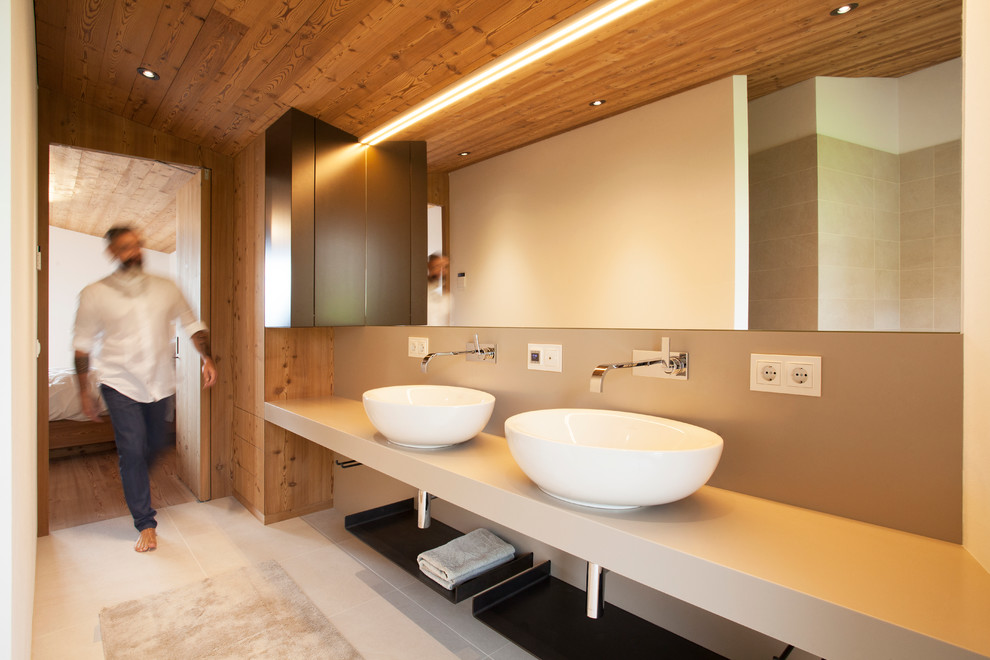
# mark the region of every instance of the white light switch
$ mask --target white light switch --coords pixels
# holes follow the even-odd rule
[[[562,346],[554,344],[528,344],[527,361],[527,368],[531,370],[537,370],[557,372],[562,372]]]

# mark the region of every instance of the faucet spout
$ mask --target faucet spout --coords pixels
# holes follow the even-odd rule
[[[451,356],[469,353],[473,351],[451,351],[449,352],[436,352],[427,354],[421,362],[421,370],[423,373],[427,373],[429,364],[436,356]]]
[[[497,357],[497,348],[495,344],[481,344],[477,339],[477,335],[475,335],[475,341],[467,343],[465,350],[459,351],[436,352],[427,354],[421,361],[421,371],[426,374],[430,363],[436,356],[447,356],[466,355],[468,361],[496,361]]]
[[[596,367],[593,371],[590,383],[590,391],[596,393],[601,393],[603,390],[604,377],[610,369],[614,368],[614,365],[608,364],[604,364]]]
[[[671,374],[679,371],[682,367],[681,359],[672,355],[668,361],[661,357],[652,359],[619,363],[611,363],[598,365],[593,371],[590,383],[590,391],[596,393],[601,393],[603,390],[604,376],[611,370],[639,367],[645,367],[659,364],[663,365],[665,373]]]

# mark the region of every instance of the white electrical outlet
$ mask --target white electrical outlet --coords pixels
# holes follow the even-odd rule
[[[788,385],[796,387],[812,387],[813,383],[811,376],[814,370],[813,366],[809,364],[797,363],[789,363],[789,370],[786,376],[788,380]]]
[[[428,338],[416,337],[408,337],[408,356],[420,358],[425,357],[429,351],[429,342]]]
[[[756,365],[758,382],[763,385],[780,386],[781,380],[780,374],[782,367],[781,361],[765,360],[758,360]]]
[[[750,390],[820,397],[822,376],[821,357],[815,356],[804,356],[751,354]]]
[[[562,346],[555,344],[528,344],[527,363],[527,368],[531,370],[537,370],[557,372],[562,372]]]

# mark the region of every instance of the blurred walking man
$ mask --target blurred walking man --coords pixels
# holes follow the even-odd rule
[[[151,506],[149,470],[166,441],[166,416],[175,392],[175,370],[172,345],[172,323],[179,321],[201,355],[204,388],[212,387],[217,382],[217,369],[211,356],[208,329],[193,313],[174,281],[143,272],[141,239],[133,229],[122,226],[111,228],[105,235],[108,252],[120,263],[113,274],[84,288],[80,294],[74,330],[73,345],[83,411],[90,419],[97,420],[97,405],[89,394],[88,382],[91,352],[100,377],[100,389],[111,417],[119,459],[118,465],[126,501],[139,534],[134,550],[144,553],[157,547],[156,512]]]

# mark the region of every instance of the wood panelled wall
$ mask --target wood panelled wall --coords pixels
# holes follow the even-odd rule
[[[232,372],[234,376],[233,481],[233,495],[264,523],[274,522],[332,506],[332,452],[264,421],[264,401],[331,395],[333,390],[333,328],[264,328],[265,184],[265,139],[260,136],[234,158],[234,214],[237,219],[233,233],[233,341]]]
[[[234,376],[231,371],[232,340],[235,323],[232,311],[234,207],[234,164],[231,158],[42,88],[38,93],[39,121],[38,142],[38,238],[43,262],[38,281],[39,301],[39,327],[46,328],[48,324],[47,300],[48,282],[48,144],[59,144],[210,169],[213,182],[211,196],[212,217],[210,266],[211,288],[211,316],[206,320],[211,329],[212,346],[220,377],[218,384],[211,390],[211,498],[222,497],[233,493],[232,442]],[[42,332],[38,372],[38,433],[39,455],[43,459],[48,455],[47,416],[48,412],[47,379],[48,348],[46,332]],[[38,534],[48,534],[48,467],[47,460],[39,460]]]

